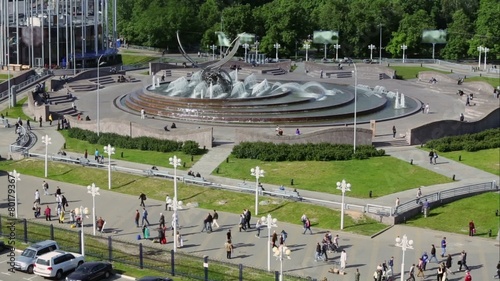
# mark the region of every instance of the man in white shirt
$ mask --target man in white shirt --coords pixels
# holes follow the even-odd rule
[[[39,205],[41,204],[40,201],[40,194],[38,190],[38,188],[35,192],[34,197],[35,195],[35,203],[36,201]]]
[[[172,200],[167,193],[166,198],[166,203],[165,208],[166,212],[168,210],[172,210]]]

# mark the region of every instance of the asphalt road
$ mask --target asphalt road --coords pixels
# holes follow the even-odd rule
[[[30,274],[22,272],[15,271],[13,272],[9,270],[11,267],[9,263],[9,255],[8,257],[9,251],[3,250],[0,256],[0,281],[20,281],[24,280],[33,281],[39,281],[48,280],[43,277],[38,276],[34,274]],[[106,280],[130,280],[130,279],[114,276]],[[50,279],[53,280],[64,280],[65,276],[63,279]],[[20,255],[20,253],[16,251],[16,255]]]

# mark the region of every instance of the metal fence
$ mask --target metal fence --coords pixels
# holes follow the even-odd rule
[[[278,272],[268,272],[264,270],[232,263],[211,259],[207,256],[197,256],[169,250],[167,245],[155,243],[148,239],[139,241],[135,243],[99,233],[95,236],[85,234],[84,248],[85,256],[95,259],[118,263],[142,269],[148,269],[163,274],[167,273],[173,276],[182,276],[194,280],[246,280],[251,281],[270,280],[279,280]],[[56,241],[62,250],[82,253],[81,229],[77,228],[69,229],[54,226],[51,222],[37,222],[25,219],[18,220],[0,215],[0,236],[8,237],[24,243],[34,243],[49,239]],[[286,274],[284,280],[306,280],[306,278],[294,275]]]
[[[436,60],[436,64],[441,65],[447,67],[460,69],[468,71],[472,71],[472,66],[449,62],[441,60]]]

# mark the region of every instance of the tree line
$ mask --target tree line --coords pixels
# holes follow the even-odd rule
[[[280,43],[280,57],[294,57],[297,51],[302,52],[305,40],[310,38],[314,30],[333,30],[339,32],[340,56],[363,58],[370,56],[368,45],[375,44],[374,57],[378,57],[380,36],[382,40],[382,57],[402,57],[401,45],[407,45],[406,55],[411,58],[428,58],[432,56],[432,44],[422,43],[422,32],[426,30],[447,29],[447,44],[436,45],[436,57],[451,60],[458,60],[478,57],[478,46],[485,46],[489,48],[488,59],[500,59],[500,13],[498,0],[302,0],[119,0],[117,5],[119,34],[131,44],[150,46],[176,51],[177,47],[176,33],[178,30],[184,47],[192,50],[209,51],[209,46],[217,43],[216,31],[223,31],[231,38],[235,38],[237,34],[244,32],[255,34],[260,43],[259,52],[263,52],[272,57],[275,51],[273,44]],[[322,57],[324,45],[312,44],[310,52],[318,52],[317,57]],[[335,53],[334,47],[329,44],[328,49],[330,59]]]

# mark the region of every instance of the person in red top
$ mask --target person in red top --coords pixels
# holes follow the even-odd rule
[[[475,231],[475,225],[472,219],[469,223],[469,236],[473,236]]]
[[[469,270],[466,270],[466,273],[464,281],[472,281],[472,277]]]
[[[49,206],[47,205],[46,209],[45,209],[44,213],[46,220],[47,221],[51,221],[51,210]]]

